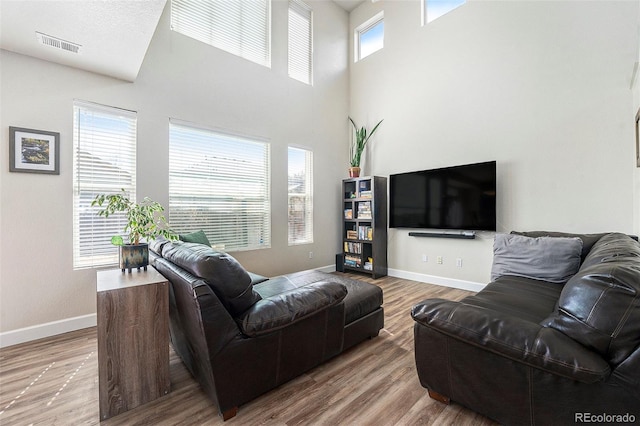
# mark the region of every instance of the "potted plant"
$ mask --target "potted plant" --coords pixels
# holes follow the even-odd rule
[[[360,173],[360,167],[361,155],[365,148],[368,141],[375,132],[383,120],[380,120],[374,127],[368,135],[365,126],[360,128],[356,125],[353,119],[350,116],[349,119],[353,126],[355,131],[355,136],[350,147],[350,160],[349,177],[359,177]]]
[[[111,243],[119,247],[119,266],[122,271],[143,267],[146,271],[148,263],[148,244],[139,242],[142,238],[148,241],[157,237],[162,236],[168,239],[175,239],[176,235],[171,231],[163,214],[164,210],[162,205],[146,197],[139,203],[132,202],[123,189],[121,193],[108,195],[104,194],[97,195],[90,206],[106,206],[96,214],[105,218],[118,212],[124,212],[128,221],[123,231],[129,235],[129,244],[125,243],[121,235],[116,235],[111,238]]]

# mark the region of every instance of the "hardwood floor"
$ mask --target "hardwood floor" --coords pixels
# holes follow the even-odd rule
[[[436,297],[458,300],[471,293],[465,291],[388,277],[373,281],[362,275],[345,274],[378,285],[384,290],[385,327],[377,338],[364,342],[326,363],[258,398],[240,407],[236,417],[225,423],[174,352],[170,353],[171,392],[166,396],[102,422],[103,426],[120,425],[317,425],[494,425],[492,421],[454,403],[448,406],[431,399],[419,383],[415,369],[413,346],[413,321],[410,315],[411,306],[425,298]],[[99,425],[97,344],[95,327],[6,348],[0,350],[0,425]]]

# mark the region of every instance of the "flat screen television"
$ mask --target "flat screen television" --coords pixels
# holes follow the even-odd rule
[[[496,161],[487,162],[403,173],[390,175],[389,203],[391,228],[422,228],[448,230],[473,230],[496,231]]]

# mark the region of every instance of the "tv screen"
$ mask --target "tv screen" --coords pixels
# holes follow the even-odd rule
[[[496,161],[488,162],[404,173],[390,175],[389,203],[390,207],[390,228],[423,228],[453,230],[477,230],[496,231]]]

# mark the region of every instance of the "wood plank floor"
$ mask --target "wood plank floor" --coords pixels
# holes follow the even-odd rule
[[[362,343],[322,365],[239,408],[238,416],[224,423],[210,402],[172,350],[170,358],[171,392],[162,398],[102,422],[104,426],[121,425],[361,425],[494,425],[492,421],[454,403],[447,406],[431,399],[419,383],[416,373],[413,346],[413,321],[410,315],[411,306],[429,296],[458,300],[471,293],[465,291],[388,277],[373,281],[362,275],[344,274],[380,285],[384,292],[385,327],[377,338]],[[0,350],[0,425],[99,425],[97,346],[95,327],[6,348]]]

